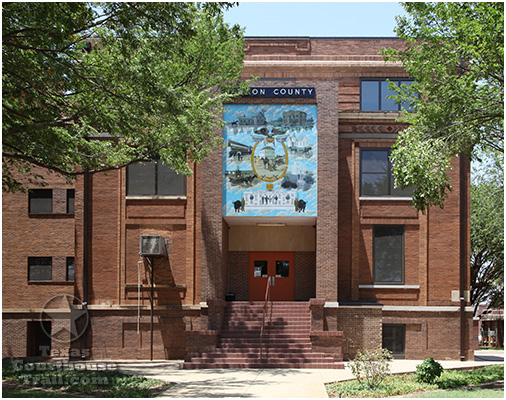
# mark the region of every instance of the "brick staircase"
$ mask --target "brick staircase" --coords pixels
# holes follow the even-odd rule
[[[203,353],[198,357],[193,357],[182,365],[184,369],[225,368],[318,368],[333,369],[344,368],[343,362],[335,362],[334,357],[321,353],[313,352],[310,336],[311,319],[309,306],[308,302],[276,302],[268,303],[265,319],[263,340],[260,337],[263,315],[264,302],[231,302],[227,304],[220,338],[216,350],[210,353]]]

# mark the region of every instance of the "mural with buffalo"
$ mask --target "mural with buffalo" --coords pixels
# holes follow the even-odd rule
[[[224,143],[223,216],[316,216],[317,212],[317,105],[226,105],[224,116]]]

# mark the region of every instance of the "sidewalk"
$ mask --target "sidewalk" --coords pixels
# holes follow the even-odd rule
[[[303,369],[265,369],[261,370],[251,369],[181,370],[182,361],[163,360],[161,361],[117,361],[120,371],[176,383],[178,384],[165,392],[159,397],[174,398],[222,398],[226,397],[239,398],[327,398],[324,383],[353,379],[351,371],[347,368],[343,370]],[[474,361],[461,362],[457,361],[439,361],[445,369],[469,368],[500,363],[504,362],[504,351],[485,350],[476,352]],[[390,363],[392,373],[401,373],[414,372],[421,360],[395,360]]]

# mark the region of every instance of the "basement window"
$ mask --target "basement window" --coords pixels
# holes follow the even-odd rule
[[[387,349],[392,352],[393,357],[396,359],[405,359],[405,348],[406,336],[405,338],[406,329],[405,325],[383,324],[382,347]]]

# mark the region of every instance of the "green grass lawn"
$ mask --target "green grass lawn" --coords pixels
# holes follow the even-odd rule
[[[390,375],[379,385],[372,389],[354,380],[350,381],[329,383],[325,386],[330,397],[373,397],[405,396],[409,394],[414,394],[409,397],[443,397],[504,397],[504,390],[483,389],[478,386],[469,387],[469,385],[478,385],[488,382],[500,381],[504,379],[504,364],[496,365],[479,368],[471,371],[455,370],[444,371],[434,384],[428,384],[416,382],[413,377],[413,374],[395,375]],[[440,390],[442,389],[453,389],[451,390]],[[495,393],[497,396],[490,396]]]
[[[174,385],[169,383],[153,379],[149,379],[139,376],[126,375],[116,370],[79,370],[70,368],[48,368],[48,363],[22,365],[14,366],[8,360],[2,364],[2,397],[77,397],[83,395],[87,397],[155,397],[160,393]]]

